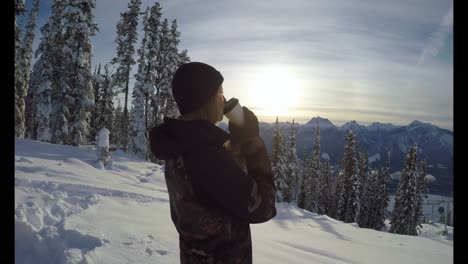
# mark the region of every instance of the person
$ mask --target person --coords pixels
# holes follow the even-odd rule
[[[173,96],[181,115],[177,119],[164,117],[163,123],[152,128],[150,132],[150,144],[152,153],[159,159],[165,161],[165,178],[169,196],[171,218],[179,234],[180,263],[252,263],[252,248],[250,224],[266,222],[276,216],[275,199],[275,189],[270,162],[263,139],[259,135],[259,126],[257,117],[247,107],[243,107],[245,120],[242,128],[229,122],[228,126],[229,134],[215,125],[224,118],[223,75],[212,66],[199,62],[190,62],[179,67],[173,76],[172,85]]]

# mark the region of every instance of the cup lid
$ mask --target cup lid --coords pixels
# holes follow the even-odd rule
[[[232,98],[228,101],[227,102],[225,98],[224,97],[225,102],[224,109],[224,114],[225,114],[229,113],[238,103],[240,101],[236,98]]]

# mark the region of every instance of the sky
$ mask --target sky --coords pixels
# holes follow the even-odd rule
[[[224,77],[223,87],[226,98],[235,97],[244,105],[255,112],[260,121],[273,122],[277,115],[280,122],[294,120],[299,123],[304,123],[317,116],[327,118],[337,126],[353,120],[364,125],[376,122],[406,125],[415,120],[430,123],[453,131],[453,0],[318,0],[314,1],[300,0],[259,0],[255,1],[243,0],[228,1],[206,0],[159,0],[162,7],[163,18],[176,19],[181,33],[179,49],[187,49],[191,60],[208,63],[220,71]],[[94,14],[100,31],[92,38],[94,51],[93,64],[109,62],[115,55],[116,24],[122,11],[127,9],[128,0],[98,0]],[[42,0],[37,25],[42,26],[50,14],[50,0]],[[142,0],[143,7],[154,4],[154,0]],[[25,16],[18,19],[18,25],[24,25]],[[29,11],[32,0],[25,0]]]
[[[92,263],[96,264],[107,263],[119,264],[132,263],[150,264],[157,263],[179,263],[179,236],[171,220],[169,197],[162,167],[121,151],[112,152],[112,162],[104,166],[96,162],[96,146],[84,146],[78,147],[45,143],[16,137],[15,144],[15,259],[17,263]],[[272,219],[262,224],[251,224],[253,262],[259,264],[273,263],[316,264],[397,264],[401,263],[426,264],[454,263],[454,227],[447,225],[447,236],[440,233],[446,226],[437,222],[439,205],[435,205],[434,216],[435,224],[422,224],[421,234],[414,236],[401,235],[359,227],[356,223],[344,223],[324,215],[319,215],[299,208],[293,203],[282,203],[276,202],[277,215]],[[432,206],[426,205],[423,210],[427,217],[432,216]],[[430,201],[443,198],[429,196]],[[453,202],[449,206],[453,216]],[[389,220],[385,224],[388,231]],[[394,200],[391,196],[390,206]]]

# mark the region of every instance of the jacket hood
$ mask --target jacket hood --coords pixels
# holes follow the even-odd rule
[[[182,120],[165,117],[163,123],[154,127],[150,132],[150,142],[151,150],[155,157],[161,160],[173,159],[180,155],[190,152],[203,147],[212,146],[220,146],[230,139],[230,134],[206,120]]]

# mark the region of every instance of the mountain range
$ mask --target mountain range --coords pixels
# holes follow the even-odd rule
[[[453,190],[453,132],[428,123],[424,123],[416,120],[405,126],[400,126],[387,123],[375,122],[367,126],[361,125],[355,121],[351,121],[340,126],[336,126],[326,118],[315,117],[305,124],[295,124],[296,130],[297,154],[301,159],[306,155],[311,155],[313,146],[315,128],[320,127],[320,143],[322,158],[330,161],[331,166],[339,166],[343,153],[345,142],[345,135],[348,130],[352,130],[356,133],[359,149],[367,151],[371,167],[376,168],[384,164],[386,160],[390,158],[390,171],[397,175],[404,167],[404,162],[407,151],[412,144],[417,143],[419,148],[419,159],[425,159],[428,167],[426,172],[437,179],[429,184],[429,193],[445,195],[451,195]],[[270,152],[275,124],[260,122],[260,135],[264,140],[268,150]],[[285,138],[289,139],[291,122],[279,122],[280,130]],[[396,178],[392,183],[391,190],[395,190],[398,181]],[[219,127],[227,131],[227,123],[220,123]]]

